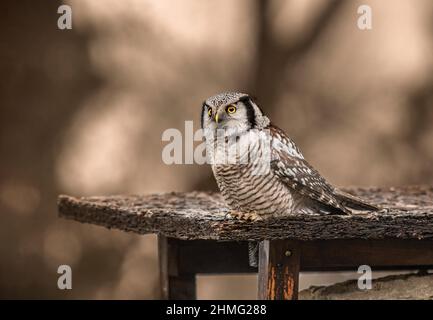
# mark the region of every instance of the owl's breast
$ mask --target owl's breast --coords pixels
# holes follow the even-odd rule
[[[273,216],[282,215],[291,213],[297,204],[293,194],[270,170],[261,170],[253,167],[251,164],[234,164],[230,165],[218,164],[213,166],[213,172],[222,195],[230,209],[242,212],[254,212],[260,215],[267,216],[265,215]]]
[[[270,165],[271,157],[271,147],[269,137],[262,132],[255,133],[253,132],[241,136],[235,141],[235,145],[228,140],[213,146],[213,156],[215,161],[212,166],[213,172],[222,195],[230,209],[242,212],[253,212],[264,216],[268,215],[270,216],[290,214],[298,205],[299,199],[274,173]]]

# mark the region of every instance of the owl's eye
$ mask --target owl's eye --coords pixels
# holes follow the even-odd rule
[[[228,112],[226,113],[232,114],[236,112],[236,110],[237,110],[235,105],[232,105],[228,106],[226,110]]]
[[[212,109],[210,108],[208,108],[208,116],[211,117],[212,117]]]

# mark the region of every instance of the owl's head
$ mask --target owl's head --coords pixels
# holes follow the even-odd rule
[[[251,129],[262,129],[268,126],[270,123],[269,119],[264,115],[262,111],[249,95],[242,93],[232,92],[228,92],[215,95],[205,100],[202,107],[201,123],[203,129],[211,130],[212,132],[220,129],[229,130],[238,134],[245,132]]]

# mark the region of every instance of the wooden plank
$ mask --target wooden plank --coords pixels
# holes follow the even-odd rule
[[[301,271],[326,271],[357,270],[358,265],[367,264],[377,270],[420,269],[433,268],[433,241],[425,240],[337,240],[315,241],[299,241],[303,253],[301,259]],[[258,269],[248,265],[248,242],[201,240],[178,240],[176,252],[177,260],[177,269],[180,273],[205,274],[250,273],[256,273]]]
[[[191,240],[207,239],[211,240],[244,241],[279,239],[288,239],[306,241],[342,239],[433,239],[433,187],[416,186],[401,188],[359,188],[343,189],[372,203],[381,206],[383,210],[368,213],[348,215],[310,215],[294,213],[283,217],[276,217],[253,222],[241,221],[226,217],[228,211],[220,194],[199,192],[183,193],[171,193],[136,196],[119,196],[76,198],[68,196],[60,196],[58,206],[61,217],[142,234],[149,233],[156,233],[180,239]]]
[[[295,241],[283,240],[265,240],[260,243],[259,250],[259,265],[258,276],[259,280],[258,287],[258,298],[261,300],[292,300],[297,299],[298,295],[299,283],[300,257],[301,253],[299,244]]]
[[[179,270],[178,266],[179,264],[179,245],[177,239],[172,239],[162,236],[158,236],[158,249],[160,273],[161,295],[162,299],[179,300],[192,299],[196,299],[196,281],[195,274],[187,271],[188,270]]]
[[[178,240],[178,247],[179,260],[178,267],[179,272],[184,273],[188,272],[198,274],[198,273],[209,274],[245,273],[252,273],[257,272],[257,268],[249,267],[248,254],[248,242],[223,242],[208,240],[198,240],[186,241]]]
[[[433,241],[421,240],[401,240],[390,239],[386,240],[341,240],[311,241],[301,242],[302,249],[301,266],[301,271],[321,271],[344,270],[357,270],[358,266],[366,264],[377,270],[398,269],[408,269],[429,268],[433,267]]]

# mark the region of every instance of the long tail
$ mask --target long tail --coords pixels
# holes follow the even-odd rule
[[[380,210],[380,208],[361,199],[350,194],[343,192],[340,190],[336,190],[336,194],[335,195],[341,204],[346,207],[354,210],[367,211],[376,211]]]

